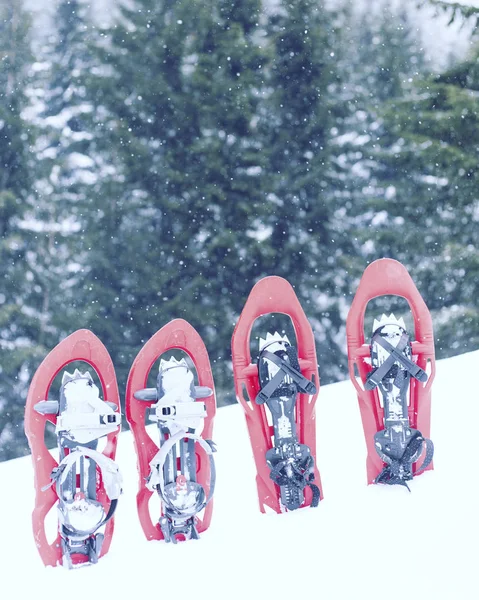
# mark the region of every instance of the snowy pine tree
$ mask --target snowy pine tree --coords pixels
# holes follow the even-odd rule
[[[185,317],[204,336],[214,365],[218,388],[230,386],[226,364],[235,314],[240,307],[239,288],[244,291],[260,271],[256,260],[258,243],[255,236],[261,209],[261,160],[254,128],[257,93],[262,84],[262,52],[254,38],[260,11],[259,2],[251,0],[247,5],[227,2],[192,3],[185,0],[175,3],[138,0],[123,10],[120,22],[105,32],[97,48],[104,67],[94,82],[100,142],[116,171],[113,177],[104,177],[97,201],[97,212],[91,212],[85,231],[90,243],[88,278],[85,282],[87,321],[109,344],[122,381],[142,344],[159,328],[174,317]]]
[[[354,288],[362,274],[366,263],[382,256],[388,256],[399,259],[394,250],[377,244],[377,225],[385,216],[379,205],[392,201],[389,196],[393,193],[393,180],[402,181],[405,175],[391,163],[390,175],[391,181],[378,180],[377,176],[381,169],[381,157],[388,153],[386,140],[383,136],[384,113],[390,108],[393,112],[396,105],[411,94],[413,82],[425,76],[424,53],[416,30],[404,10],[385,3],[375,10],[352,11],[349,17],[347,43],[343,58],[345,69],[345,83],[343,91],[348,105],[346,116],[340,124],[336,141],[342,152],[338,161],[342,168],[345,189],[343,209],[343,225],[354,245],[350,262],[350,288],[347,293],[352,301]],[[391,224],[391,237],[398,248],[404,244],[404,233]]]
[[[343,256],[348,253],[349,242],[337,214],[342,202],[339,193],[343,186],[334,165],[337,149],[334,145],[334,129],[344,110],[342,97],[336,92],[340,85],[337,53],[341,37],[337,15],[322,4],[311,0],[302,0],[296,3],[282,2],[270,13],[267,40],[272,61],[267,71],[266,93],[260,125],[264,136],[264,145],[267,162],[268,217],[266,222],[271,229],[271,248],[265,260],[267,272],[283,276],[293,284],[304,305],[305,311],[313,323],[321,360],[321,375],[324,381],[338,378],[345,364],[344,352],[335,341],[342,325],[340,297],[343,293],[347,275]]]
[[[0,269],[2,284],[0,295],[0,460],[11,458],[27,451],[23,436],[22,425],[25,397],[33,367],[42,352],[37,346],[39,334],[39,322],[30,302],[34,284],[32,274],[28,267],[28,256],[35,242],[25,226],[25,210],[32,183],[32,168],[34,163],[30,148],[33,138],[32,133],[22,114],[28,103],[26,92],[31,62],[28,18],[16,0],[6,0],[0,7],[0,242]]]
[[[476,150],[479,139],[476,96],[479,86],[476,51],[470,59],[442,74],[419,83],[406,98],[394,103],[386,113],[380,141],[382,149],[377,153],[378,167],[373,174],[377,192],[369,203],[374,211],[370,225],[374,230],[374,252],[396,257],[411,269],[435,318],[438,356],[447,356],[476,347],[478,342],[479,318],[476,304],[478,263],[475,248],[478,216]]]
[[[95,148],[92,144],[91,123],[92,104],[87,96],[87,79],[92,60],[85,37],[91,28],[82,3],[78,0],[62,0],[57,7],[55,22],[55,33],[49,46],[43,49],[48,61],[41,63],[35,89],[37,109],[34,121],[39,133],[35,150],[38,160],[35,200],[32,204],[29,213],[31,226],[36,230],[37,242],[31,258],[32,267],[38,292],[37,304],[50,335],[49,344],[58,342],[61,334],[68,334],[83,323],[78,309],[81,304],[78,274],[85,268],[85,256],[83,236],[81,232],[83,211],[90,201],[90,191],[96,180]]]

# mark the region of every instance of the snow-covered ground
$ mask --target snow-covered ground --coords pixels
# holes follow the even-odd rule
[[[221,408],[216,417],[214,438],[218,446],[215,504],[211,526],[198,540],[173,545],[145,540],[137,516],[135,500],[137,484],[136,459],[130,432],[121,433],[117,459],[124,477],[124,490],[116,515],[115,533],[109,553],[97,565],[71,571],[60,568],[45,568],[35,547],[31,530],[31,514],[34,499],[31,460],[27,457],[0,464],[2,486],[0,503],[0,565],[2,597],[42,600],[61,598],[191,598],[196,600],[308,598],[330,600],[420,600],[478,599],[477,570],[479,527],[477,460],[477,425],[479,421],[479,400],[473,376],[479,364],[479,351],[438,362],[437,376],[433,385],[432,438],[436,445],[435,470],[422,475],[411,483],[411,493],[402,487],[366,486],[365,447],[355,392],[349,380],[321,388],[317,405],[318,459],[325,498],[316,509],[305,509],[285,514],[260,514],[257,505],[253,460],[243,413],[239,405]]]

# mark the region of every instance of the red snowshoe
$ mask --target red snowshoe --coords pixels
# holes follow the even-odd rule
[[[313,332],[291,285],[283,278],[272,276],[261,279],[253,288],[241,314],[232,337],[232,352],[235,386],[237,398],[244,410],[257,470],[256,480],[261,513],[265,511],[265,507],[269,507],[278,513],[306,506],[317,506],[321,496],[321,482],[315,459],[316,441],[315,404],[319,390],[319,379]],[[269,333],[261,340],[257,360],[252,362],[250,350],[250,337],[254,322],[259,317],[271,313],[283,313],[291,318],[297,340],[296,349],[284,335]]]
[[[214,384],[207,351],[201,337],[191,325],[182,319],[176,319],[164,326],[143,347],[134,361],[128,378],[126,396],[126,416],[133,434],[137,454],[139,477],[139,490],[137,496],[137,507],[141,525],[148,540],[156,539],[174,543],[188,539],[197,539],[199,534],[208,528],[211,520],[213,505],[212,498],[215,486],[214,445],[211,439],[216,408]],[[194,385],[194,376],[185,358],[161,359],[155,388],[146,387],[149,374],[156,360],[172,349],[179,349],[190,357],[196,370],[199,385]],[[156,524],[150,516],[149,502],[153,492],[157,492],[161,501],[161,514]],[[156,422],[157,431],[150,437],[145,427]],[[158,443],[153,442],[152,437],[158,438]]]
[[[407,487],[407,481],[426,470],[433,469],[432,459],[434,448],[430,439],[431,387],[435,373],[435,359],[432,320],[428,309],[405,267],[397,261],[384,258],[371,263],[365,270],[349,312],[346,325],[350,377],[357,391],[367,450],[367,483],[399,484]],[[384,295],[395,295],[405,298],[409,303],[414,321],[415,340],[411,341],[403,319],[398,319],[393,315],[383,315],[374,321],[370,342],[365,342],[364,321],[366,306],[371,299]]]
[[[109,551],[114,527],[113,516],[121,490],[121,477],[114,461],[121,424],[118,389],[113,364],[105,347],[91,331],[83,329],[71,334],[53,349],[40,365],[31,383],[27,398],[25,416],[25,432],[31,449],[35,479],[36,500],[33,515],[33,530],[35,541],[45,566],[63,565],[68,568],[95,563]],[[58,372],[74,361],[84,361],[94,368],[101,382],[103,401],[89,372],[82,373],[77,369],[72,373],[64,372],[58,400],[48,400],[50,388]],[[58,534],[54,542],[49,543],[45,523],[46,516],[56,503],[58,518]],[[54,425],[58,442],[58,462],[45,445],[45,431],[47,420]]]

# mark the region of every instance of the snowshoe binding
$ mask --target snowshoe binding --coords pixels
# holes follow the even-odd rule
[[[160,442],[160,449],[150,462],[150,474],[147,480],[147,487],[160,495],[164,510],[159,522],[165,541],[176,543],[178,533],[189,539],[198,537],[194,516],[203,510],[213,495],[215,483],[215,473],[213,457],[214,445],[210,440],[206,441],[194,433],[202,426],[202,421],[206,416],[206,404],[196,399],[212,396],[213,390],[204,386],[195,386],[193,374],[189,369],[185,359],[177,360],[174,357],[167,361],[161,359],[156,389],[148,388],[134,393],[135,398],[150,400],[153,392],[158,401],[150,407],[148,412],[149,420],[157,423]],[[211,481],[208,497],[203,486],[196,481],[195,443],[200,444],[211,460]]]
[[[309,447],[298,442],[295,418],[295,409],[298,392],[313,394],[317,392],[314,383],[306,379],[301,373],[296,349],[292,346],[286,336],[282,337],[277,332],[273,335],[268,333],[265,340],[260,339],[260,353],[258,363],[258,375],[261,388],[256,398],[256,404],[266,404],[272,415],[274,446],[266,452],[266,460],[271,470],[270,477],[279,487],[281,504],[288,510],[295,510],[304,503],[304,487],[309,486],[312,492],[311,506],[316,507],[320,499],[320,490],[314,482],[314,461]]]
[[[409,488],[407,484],[414,476],[432,468],[433,445],[430,439],[431,387],[435,374],[434,340],[431,316],[410,275],[402,264],[392,259],[379,259],[368,266],[363,275],[349,312],[346,324],[350,378],[357,392],[367,449],[367,471],[368,483],[399,484]],[[364,316],[367,304],[372,299],[384,295],[393,295],[405,298],[408,302],[412,312],[416,340],[411,341],[403,319],[396,319],[393,314],[374,320],[371,342],[365,343]]]
[[[432,441],[424,438],[418,430],[410,427],[408,412],[408,399],[411,376],[420,382],[425,383],[428,377],[425,371],[412,361],[411,344],[403,318],[397,320],[392,313],[388,318],[383,314],[380,320],[374,320],[371,344],[371,362],[373,369],[369,374],[365,386],[366,391],[378,388],[383,398],[384,416],[384,428],[376,433],[374,437],[376,449],[381,459],[386,465],[374,481],[378,483],[403,485],[409,489],[407,482],[413,478],[412,466],[419,459],[425,446],[426,452],[422,465],[416,470],[415,475],[423,471],[432,461],[434,449]]]
[[[44,363],[39,370],[39,379],[34,378],[27,402],[26,431],[31,443],[33,457],[43,461],[36,466],[37,504],[33,518],[36,541],[45,564],[54,566],[60,562],[69,569],[88,564],[95,564],[108,549],[113,531],[113,517],[121,491],[122,479],[114,458],[116,439],[121,427],[118,393],[110,359],[98,338],[86,330],[80,330],[65,340],[51,354],[54,360],[44,362],[55,364],[57,358],[61,360],[61,350],[63,346],[68,359],[68,351],[72,349],[72,356],[67,362],[84,359],[88,353],[91,364],[106,366],[111,387],[107,392],[113,401],[101,399],[99,390],[88,371],[82,372],[77,369],[72,373],[64,370],[58,400],[45,400],[35,401],[35,390],[44,389],[46,397],[51,382],[42,378]],[[34,432],[45,424],[46,419],[55,424],[59,459],[57,464],[45,446],[38,452],[38,440]],[[59,537],[53,545],[47,544],[44,528],[44,517],[56,501],[57,507]],[[48,476],[45,467],[48,463],[52,466]],[[99,450],[101,442],[105,441],[103,451]]]
[[[212,379],[205,347],[195,330],[185,321],[175,320],[158,332],[139,354],[132,368],[127,389],[127,417],[131,423],[139,459],[139,469],[141,478],[138,505],[140,520],[148,539],[163,539],[167,542],[175,543],[179,540],[198,539],[200,530],[204,531],[209,523],[216,476],[213,455],[215,447],[210,438],[212,421],[216,406]],[[187,353],[189,345],[197,352],[193,357],[200,379],[209,385],[195,385],[193,373],[184,358],[178,359],[174,357],[160,361],[156,387],[136,389],[134,379],[138,366],[144,375],[150,357],[162,354],[172,347],[180,347]],[[149,516],[145,489],[151,493],[157,493],[161,501],[162,512],[157,525],[153,527]],[[158,446],[151,441],[145,447],[140,440],[146,440],[142,418],[157,425]],[[207,457],[206,461],[197,459],[200,453]],[[145,411],[141,411],[141,404],[149,403]],[[146,472],[146,458],[148,458],[148,472]]]
[[[319,380],[313,332],[291,285],[283,278],[272,276],[260,280],[252,290],[237,323],[232,340],[232,354],[236,396],[244,410],[257,471],[256,479],[260,510],[264,513],[267,507],[279,513],[307,506],[316,507],[322,497],[320,477],[315,461],[316,440],[315,403],[319,390]],[[252,361],[250,350],[250,338],[254,320],[270,313],[283,313],[291,318],[299,347],[294,347],[284,335],[268,333],[260,342],[258,361]]]

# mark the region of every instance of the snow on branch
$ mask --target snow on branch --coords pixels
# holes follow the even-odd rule
[[[456,19],[462,19],[466,22],[473,22],[474,32],[475,33],[479,27],[479,6],[473,6],[469,4],[465,4],[464,2],[449,2],[446,0],[422,0],[419,5],[431,5],[449,15],[449,25],[456,21]]]

